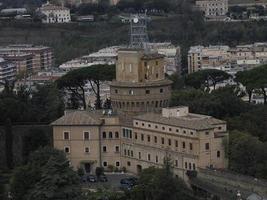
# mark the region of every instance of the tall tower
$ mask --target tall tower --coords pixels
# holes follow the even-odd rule
[[[159,54],[146,54],[144,50],[136,49],[132,49],[122,49],[118,51],[118,58],[116,66],[116,80],[110,84],[110,89],[112,106],[113,110],[119,113],[125,113],[129,115],[135,115],[140,114],[146,112],[154,112],[161,111],[163,107],[168,107],[171,94],[171,87],[172,81],[165,79],[164,66],[164,56]]]
[[[165,79],[164,66],[164,56],[160,54],[148,52],[145,45],[148,41],[147,28],[147,19],[146,15],[136,14],[138,15],[131,15],[131,35],[129,48],[118,50],[118,57],[116,65],[116,80],[110,84],[110,90],[112,106],[113,110],[122,113],[130,115],[137,115],[146,112],[156,112],[169,105],[169,101],[171,94],[171,87],[172,81]]]
[[[136,15],[131,15],[130,20],[130,47],[133,48],[145,48],[144,45],[144,44],[148,42],[147,25],[147,18],[146,14],[134,14]]]

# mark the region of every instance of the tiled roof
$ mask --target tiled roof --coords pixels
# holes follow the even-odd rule
[[[86,111],[75,111],[68,113],[63,116],[57,120],[52,123],[51,125],[55,126],[70,125],[100,125],[102,122],[98,117],[94,116],[94,113]]]
[[[214,118],[209,116],[190,114],[188,116],[182,117],[173,117],[167,118],[169,117],[164,117],[160,114],[154,113],[146,113],[146,114],[135,117],[134,118],[134,119],[139,120],[162,124],[167,125],[174,126],[191,129],[196,130],[203,130],[215,128],[214,127],[215,124],[222,124],[226,122]]]

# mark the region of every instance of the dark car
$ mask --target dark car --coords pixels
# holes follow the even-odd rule
[[[137,178],[133,177],[129,177],[127,178],[121,179],[120,184],[121,184],[121,188],[124,189],[130,190],[131,188],[137,184]]]
[[[95,176],[93,175],[87,175],[87,181],[90,182],[97,182],[97,180]]]
[[[87,176],[82,176],[81,178],[81,182],[84,183],[88,182],[87,181]]]
[[[101,175],[98,180],[101,182],[107,182],[108,180],[106,176],[105,175]]]

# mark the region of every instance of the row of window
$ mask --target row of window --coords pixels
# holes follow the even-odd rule
[[[167,139],[163,137],[153,136],[153,139],[150,135],[146,135],[141,133],[140,135],[135,132],[134,135],[134,139],[137,140],[139,139],[138,135],[140,136],[140,140],[143,142],[148,142],[148,143],[152,142],[152,138],[155,145],[156,144],[160,143],[161,145],[165,145],[166,142],[168,145],[169,146],[173,146],[177,148],[179,147],[179,141],[177,140],[173,140],[169,138]],[[132,138],[132,134],[131,130],[129,131],[127,135],[127,130],[125,130],[125,134],[126,138]],[[187,142],[183,141],[181,143],[183,149],[186,149],[186,143]],[[189,150],[193,150],[193,143],[189,143]],[[124,133],[123,136],[124,138]]]
[[[150,123],[140,122],[136,121],[135,124],[137,126],[139,126],[147,128],[155,129],[159,129],[163,131],[167,131],[173,133],[178,133],[189,134],[193,136],[194,135],[194,131],[183,130],[178,128],[167,127],[163,125],[153,124],[153,125]],[[207,130],[206,135],[209,135],[209,133]]]
[[[119,132],[115,132],[113,135],[113,132],[109,131],[111,132],[106,133],[108,132],[102,132],[102,138],[104,139],[109,138],[110,139],[114,138],[118,139],[119,137]]]
[[[68,154],[69,154],[71,150],[69,146],[65,146],[64,148],[64,152]],[[119,153],[120,151],[120,147],[119,146],[115,146],[114,152]],[[90,153],[90,148],[88,147],[84,147],[84,153]],[[104,152],[104,153],[108,152],[107,147],[108,146],[103,146],[102,148],[102,152]]]
[[[64,131],[63,134],[63,139],[66,140],[70,140],[70,132],[66,131]],[[86,132],[83,132],[83,139],[86,140],[90,140],[90,133],[88,131],[84,131]]]
[[[103,167],[108,167],[108,162],[107,161],[103,161]],[[120,167],[120,162],[118,161],[116,161],[115,164],[116,167]]]
[[[120,108],[132,108],[137,107],[135,108],[144,107],[146,103],[146,108],[147,107],[152,107],[159,108],[168,106],[168,102],[170,101],[167,100],[163,100],[159,101],[153,101],[149,102],[151,101],[143,102],[122,102],[114,101],[113,104],[115,107]]]
[[[196,167],[195,163],[189,163],[185,162],[185,166],[184,167],[185,169],[194,170],[196,169]],[[133,156],[133,152],[132,150],[128,150],[124,149],[124,155],[130,157],[135,157]],[[151,161],[153,162],[151,158],[151,154],[149,153],[147,153],[147,157],[146,159],[147,161]],[[157,163],[159,163],[159,156],[157,155],[156,154],[154,162]],[[138,152],[138,159],[141,160],[142,160],[142,153],[140,152]],[[178,167],[178,160],[175,160],[175,167]],[[162,160],[162,163],[164,163],[164,157]]]
[[[102,138],[104,139],[108,138],[110,139],[114,138],[118,139],[119,137],[119,132],[116,132],[114,133],[110,131],[111,132],[106,133],[108,132],[102,132]],[[86,131],[87,132],[83,132],[83,139],[86,140],[90,140],[90,133]],[[66,131],[63,134],[63,139],[66,140],[70,140],[70,133]]]
[[[102,152],[106,153],[107,151],[108,153],[107,146],[103,146],[102,148]],[[120,147],[119,146],[115,146],[115,152],[118,153],[120,152]]]
[[[130,95],[134,95],[134,90],[129,90],[128,93]],[[163,87],[162,89],[161,87],[159,90],[160,93],[163,93],[164,91]],[[145,90],[145,94],[150,94],[150,90]],[[118,94],[119,93],[118,89],[115,89],[115,93]]]

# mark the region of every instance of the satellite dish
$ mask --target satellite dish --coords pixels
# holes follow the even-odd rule
[[[138,18],[134,18],[133,21],[134,23],[138,23],[139,19],[138,21]]]

